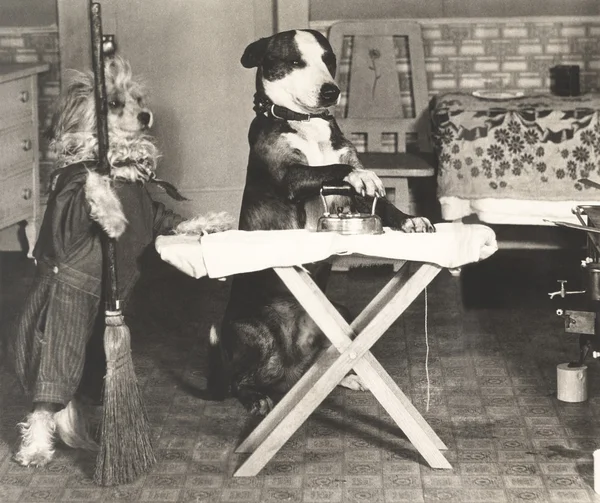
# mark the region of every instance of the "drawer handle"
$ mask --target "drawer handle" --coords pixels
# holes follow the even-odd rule
[[[24,139],[22,143],[22,147],[24,151],[28,151],[31,150],[32,146],[32,143],[30,139]]]
[[[22,198],[25,200],[29,200],[32,196],[32,189],[28,188],[26,188],[22,190]]]
[[[29,91],[25,90],[20,93],[20,101],[24,103],[26,103],[28,100],[29,102],[30,95]]]

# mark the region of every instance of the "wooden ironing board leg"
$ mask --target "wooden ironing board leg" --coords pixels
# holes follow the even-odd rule
[[[420,264],[419,269],[406,281],[398,273],[350,326],[341,316],[304,270],[295,268],[275,268],[276,272],[332,343],[332,347],[327,350],[240,447],[239,452],[253,452],[236,472],[235,476],[255,476],[294,433],[351,369],[356,372],[431,466],[435,468],[452,468],[440,451],[445,446],[375,358],[368,350],[406,309],[439,272],[442,268],[429,264]]]
[[[235,452],[240,453],[250,453],[255,449],[281,420],[290,408],[296,405],[298,400],[307,392],[318,372],[323,372],[332,363],[326,363],[337,357],[347,342],[343,341],[341,346],[333,346],[324,352],[293,388],[282,398],[274,409],[264,418],[238,447]],[[347,333],[349,337],[354,338],[357,326],[364,327],[372,318],[377,311],[393,296],[406,280],[406,274],[395,274],[391,279],[355,319],[351,326],[353,330]],[[289,273],[283,268],[275,270],[287,285]],[[305,271],[298,269],[297,274],[309,285],[312,281]],[[336,310],[328,310],[328,313],[336,319],[338,324],[342,320],[344,321]],[[310,291],[322,300],[322,292],[309,286]],[[398,267],[399,269],[406,265],[406,261],[399,261]],[[295,283],[291,282],[291,288],[296,289]],[[328,298],[323,304],[329,304]],[[302,293],[303,298],[306,293]]]

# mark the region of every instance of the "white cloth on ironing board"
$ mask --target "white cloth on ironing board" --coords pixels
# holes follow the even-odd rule
[[[436,225],[437,233],[405,233],[388,229],[381,235],[345,236],[330,232],[319,233],[303,230],[261,231],[240,231],[234,230],[202,236],[201,240],[193,236],[160,236],[156,241],[156,248],[163,259],[190,276],[197,278],[207,275],[212,278],[217,278],[275,267],[284,267],[304,264],[324,260],[333,255],[354,254],[391,259],[433,263],[443,267],[454,268],[484,259],[492,255],[497,249],[495,233],[487,226],[475,224],[445,223]]]
[[[247,231],[232,230],[203,236],[200,240],[197,236],[158,236],[155,246],[162,259],[189,275],[196,278],[206,275],[213,278],[219,278],[241,273],[257,271],[274,267],[281,267],[298,265],[321,261],[335,254],[334,244],[336,235],[323,232],[319,233],[303,230]]]
[[[497,251],[498,247],[494,231],[489,227],[478,224],[444,223],[436,225],[436,233],[405,233],[387,229],[382,235],[371,235],[341,236],[345,242],[348,252],[368,256],[391,259],[432,263],[447,268],[456,268],[466,264],[476,262],[487,258]]]
[[[197,279],[208,275],[205,265],[199,238],[198,236],[178,235],[161,235],[156,238],[155,243],[155,247],[163,261],[167,262],[186,274]]]

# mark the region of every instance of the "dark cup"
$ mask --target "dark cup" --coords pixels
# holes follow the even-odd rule
[[[590,300],[595,301],[600,301],[600,263],[590,263],[586,265],[587,279],[587,285],[586,291]]]
[[[552,94],[559,96],[578,96],[580,93],[580,69],[578,65],[557,65],[550,69],[551,86],[550,89]]]

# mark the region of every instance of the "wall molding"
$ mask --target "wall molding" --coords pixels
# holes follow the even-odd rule
[[[0,26],[0,36],[5,36],[12,35],[19,36],[25,34],[29,34],[54,33],[58,33],[58,25],[56,24],[46,26],[36,26],[18,27],[14,27]]]
[[[513,17],[497,17],[493,18],[485,17],[474,17],[454,18],[450,17],[432,18],[412,18],[408,21],[412,21],[425,25],[432,24],[436,25],[443,24],[491,24],[516,23],[520,24],[535,23],[562,23],[569,24],[587,22],[600,22],[600,16],[533,16],[529,17],[525,16],[515,16]],[[332,24],[342,21],[348,21],[348,19],[334,19],[330,20],[310,20],[309,24],[311,29],[322,30],[329,28]],[[360,21],[382,21],[392,19],[390,18],[372,19],[365,19]]]

